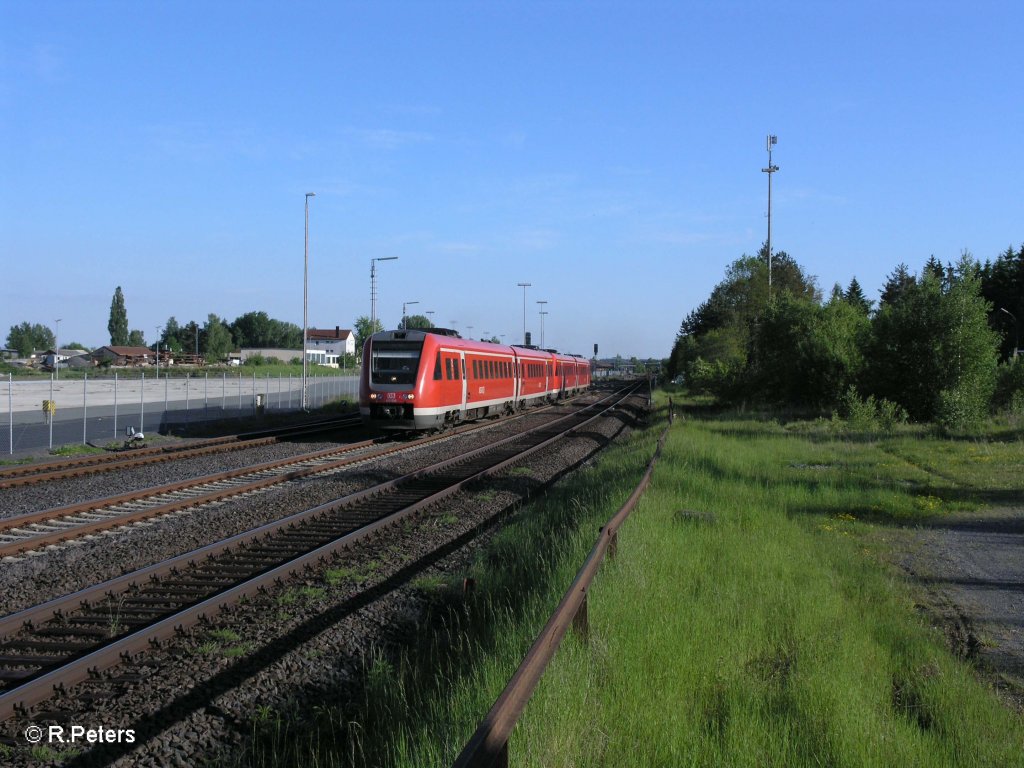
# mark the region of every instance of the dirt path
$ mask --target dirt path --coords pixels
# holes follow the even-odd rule
[[[922,607],[940,622],[955,652],[974,663],[1010,705],[1024,713],[1024,508],[990,508],[979,513],[957,514],[930,521],[915,529],[901,531],[895,542],[899,564],[922,589]]]

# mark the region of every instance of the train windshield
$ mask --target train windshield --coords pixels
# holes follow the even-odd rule
[[[370,377],[373,384],[391,384],[410,385],[415,383],[422,346],[422,342],[391,341],[375,342],[371,349],[371,360]]]

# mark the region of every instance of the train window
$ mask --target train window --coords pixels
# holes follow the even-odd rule
[[[494,361],[492,360],[487,362],[488,372],[489,378],[495,378]]]
[[[479,374],[478,361],[474,360],[472,362],[472,367],[473,375],[474,379],[479,378]]]
[[[452,359],[449,357],[445,357],[445,372],[447,380],[452,380],[453,376],[452,369]]]
[[[465,361],[466,360],[462,359],[462,375],[465,380],[466,377],[466,372]]]
[[[436,355],[434,372],[433,379],[436,380],[442,380],[442,373],[441,354],[439,350]]]
[[[423,342],[385,341],[376,343],[371,346],[370,365],[370,381],[375,384],[414,384]]]

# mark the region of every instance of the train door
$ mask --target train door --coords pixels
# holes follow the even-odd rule
[[[458,363],[461,368],[461,406],[460,410],[464,417],[467,409],[467,404],[468,386],[465,353],[464,351],[459,353]]]

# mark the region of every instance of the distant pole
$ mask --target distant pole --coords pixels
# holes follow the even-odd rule
[[[303,324],[302,351],[301,355],[302,364],[301,409],[307,411],[306,389],[307,371],[307,357],[306,353],[308,322],[308,264],[309,242],[309,199],[316,193],[305,193],[305,239],[303,293]]]
[[[433,315],[436,313],[432,310],[428,310],[424,313],[429,316],[428,317],[430,322],[431,327],[434,327]]]
[[[538,300],[536,303],[540,305],[540,310],[539,312],[541,320],[541,348],[545,348],[545,330],[544,317],[547,313],[545,304],[549,303],[545,300]]]
[[[777,136],[773,135],[768,135],[766,141],[766,146],[768,154],[768,167],[761,170],[768,174],[768,228],[767,245],[768,279],[769,299],[771,298],[772,286],[772,261],[771,218],[772,174],[780,169],[779,167],[772,164],[771,153],[772,155],[772,146],[777,144]]]
[[[59,364],[60,360],[59,349],[60,351],[59,342],[59,325],[62,319],[56,319],[55,322],[56,327],[55,336],[55,362],[54,360],[56,378],[59,380]]]
[[[376,322],[377,288],[375,264],[379,261],[392,260],[396,260],[400,257],[394,256],[390,257],[379,257],[371,258],[371,297],[370,334],[372,335],[376,329]]]
[[[526,333],[526,300],[527,288],[532,286],[532,284],[528,282],[521,282],[516,284],[523,289],[523,344],[527,344]]]
[[[402,317],[402,330],[407,330],[407,306],[414,305],[420,303],[418,300],[416,301],[409,301],[403,302]]]
[[[156,329],[158,333],[158,337],[156,343],[156,373],[157,379],[159,379],[160,365],[160,342],[162,335],[162,326],[157,326]]]

